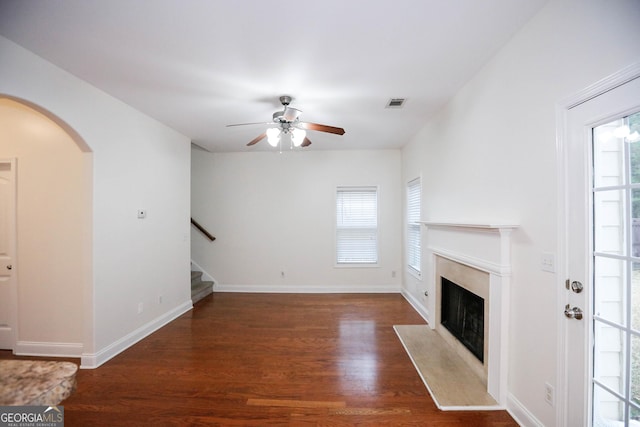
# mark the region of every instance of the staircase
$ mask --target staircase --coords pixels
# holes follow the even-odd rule
[[[192,305],[210,294],[212,295],[214,282],[208,281],[203,281],[202,278],[203,273],[200,271],[191,271],[191,293]]]

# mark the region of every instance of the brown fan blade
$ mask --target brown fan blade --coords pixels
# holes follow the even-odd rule
[[[230,127],[241,126],[250,125],[269,124],[274,124],[271,122],[255,122],[253,123],[248,123],[232,124],[226,125],[226,127]]]
[[[304,129],[324,132],[342,135],[345,133],[345,130],[342,128],[325,125],[305,122],[301,122],[300,124]]]
[[[265,133],[263,133],[257,137],[255,138],[247,144],[247,146],[251,146],[254,145],[267,136],[265,131]]]
[[[301,144],[300,146],[302,147],[306,147],[312,144],[312,143],[306,136],[305,138]]]

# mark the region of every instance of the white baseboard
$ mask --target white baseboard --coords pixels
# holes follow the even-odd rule
[[[81,357],[81,369],[93,369],[98,367],[128,348],[135,344],[188,311],[192,309],[192,302],[189,300],[181,305],[151,321],[106,347],[96,353],[91,354],[83,353]]]
[[[426,307],[410,293],[403,288],[401,292],[404,297],[416,311],[428,324],[429,322],[429,313]]]
[[[399,285],[390,285],[368,286],[356,285],[334,286],[316,286],[294,285],[243,285],[217,284],[213,287],[214,292],[228,292],[251,293],[400,293],[401,289]]]
[[[14,355],[25,356],[54,357],[81,357],[83,350],[83,343],[68,343],[19,341],[17,341],[14,351]]]
[[[537,419],[525,406],[510,393],[508,393],[507,398],[507,411],[521,427],[544,427],[544,424]]]

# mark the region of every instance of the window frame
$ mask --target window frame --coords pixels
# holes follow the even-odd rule
[[[379,216],[380,206],[380,190],[378,185],[363,185],[359,186],[339,185],[335,188],[334,212],[335,218],[334,226],[335,228],[334,233],[335,243],[334,248],[335,252],[334,257],[334,266],[338,268],[364,267],[366,268],[379,267],[380,258],[379,236],[380,232]],[[375,241],[375,261],[368,262],[362,261],[339,261],[339,255],[340,251],[338,246],[340,241],[339,236],[339,232],[341,228],[348,229],[357,227],[342,227],[339,225],[338,210],[339,194],[342,192],[350,192],[365,191],[370,191],[375,193],[375,227],[374,231]]]
[[[407,182],[406,187],[406,197],[405,202],[406,214],[405,218],[406,222],[406,239],[405,244],[406,268],[409,273],[418,279],[422,279],[422,233],[420,221],[420,217],[422,208],[422,181],[420,176],[419,176]],[[417,208],[411,205],[412,201],[412,191],[417,191]],[[411,240],[411,235],[417,230],[417,236]],[[415,266],[412,262],[414,257],[418,259]],[[415,239],[416,245],[411,245]],[[415,254],[412,256],[412,251]]]

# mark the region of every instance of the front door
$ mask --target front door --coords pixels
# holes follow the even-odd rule
[[[15,344],[15,333],[17,314],[17,286],[15,262],[15,238],[16,234],[15,225],[15,203],[16,199],[15,186],[15,160],[0,160],[0,349],[13,349]]]
[[[640,77],[569,109],[567,117],[567,176],[566,238],[568,279],[563,294],[565,345],[566,393],[565,426],[633,426],[640,422]]]

